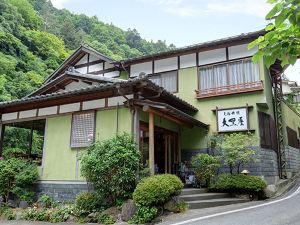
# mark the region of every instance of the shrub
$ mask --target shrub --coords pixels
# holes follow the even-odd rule
[[[212,190],[229,192],[248,193],[256,193],[262,191],[267,185],[265,181],[259,177],[255,176],[244,175],[238,174],[240,175],[223,174],[218,177],[216,181],[210,188]]]
[[[53,223],[66,222],[69,218],[73,211],[73,207],[71,206],[66,206],[68,205],[64,206],[63,206],[57,209],[48,210],[49,218],[49,222]]]
[[[103,224],[113,224],[117,221],[115,219],[110,216],[106,214],[100,214],[98,218],[98,223]]]
[[[164,174],[162,175],[157,175],[146,178],[141,181],[137,186],[133,194],[133,198],[134,200],[138,205],[145,206],[162,205],[169,200],[171,196],[181,193],[180,192],[183,187],[183,184],[179,178],[177,176],[169,174]]]
[[[96,210],[97,206],[97,198],[95,194],[90,192],[80,192],[76,197],[75,206],[79,213],[80,214],[87,214],[95,210]]]
[[[196,177],[199,182],[203,182],[207,181],[209,182],[211,177],[213,177],[216,173],[216,172],[220,167],[219,157],[214,156],[207,154],[198,154],[192,157],[192,166],[194,170]]]
[[[49,219],[49,214],[46,209],[28,208],[24,210],[21,217],[22,219],[32,221],[48,221]]]
[[[20,198],[22,197],[27,198],[31,195],[30,190],[32,184],[37,181],[38,177],[38,173],[36,165],[22,159],[12,158],[5,160],[0,160],[0,193],[4,198],[7,203],[8,198],[10,194],[15,194]]]
[[[158,213],[158,209],[156,207],[142,206],[140,207],[139,207],[137,212],[135,214],[128,222],[130,224],[143,224],[151,222],[157,215]]]
[[[13,220],[17,217],[16,216],[12,209],[6,206],[4,206],[0,208],[0,215],[3,216],[8,220]]]
[[[51,197],[46,194],[44,194],[40,196],[38,200],[38,203],[41,203],[43,207],[50,208],[54,205],[54,201]]]
[[[101,142],[96,142],[90,147],[88,149],[81,159],[81,170],[82,174],[88,181],[92,183],[98,195],[104,199],[108,199],[111,204],[115,205],[117,198],[128,198],[134,189],[136,181],[136,172],[139,166],[140,154],[136,147],[135,143],[132,140],[131,136],[127,134],[123,134]]]

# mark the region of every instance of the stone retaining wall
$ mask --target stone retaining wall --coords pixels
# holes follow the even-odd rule
[[[57,181],[41,181],[35,184],[36,195],[37,199],[40,195],[45,194],[49,195],[51,197],[56,201],[62,202],[69,201],[74,201],[76,197],[77,194],[83,191],[93,190],[92,189],[92,187],[85,182],[79,182],[73,181],[75,182],[69,181],[71,182]]]

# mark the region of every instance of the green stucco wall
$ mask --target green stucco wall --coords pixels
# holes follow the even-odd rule
[[[216,116],[214,111],[216,107],[221,108],[242,107],[247,105],[252,106],[249,110],[249,118],[250,130],[253,130],[257,136],[259,136],[258,121],[258,115],[257,111],[261,110],[273,115],[273,108],[271,84],[262,61],[259,63],[260,77],[264,85],[264,90],[260,91],[245,93],[213,97],[200,99],[196,99],[196,94],[195,92],[198,88],[198,75],[196,67],[179,70],[178,77],[178,85],[179,89],[176,95],[188,102],[200,110],[194,116],[200,121],[210,125],[209,134],[215,133],[217,131],[216,122]],[[207,147],[207,139],[205,135],[204,129],[193,128],[192,130],[186,129],[182,132],[182,149],[198,149]],[[259,102],[261,106],[256,106]]]
[[[84,180],[80,175],[80,164],[78,160],[79,154],[85,150],[83,149],[74,149],[70,148],[71,123],[72,119],[72,115],[66,115],[64,116],[60,116],[49,118],[47,118],[46,135],[43,158],[44,162],[40,174],[40,180],[71,180],[69,181],[78,180]],[[117,108],[112,109],[100,110],[96,112],[96,140],[103,140],[114,136],[118,129],[119,133],[126,132],[131,133],[131,118],[130,111],[126,108],[119,108],[118,117],[119,124],[117,126]]]
[[[283,125],[284,141],[285,145],[288,145],[287,133],[286,128],[287,126],[296,131],[298,135],[299,138],[300,136],[299,132],[300,124],[300,114],[296,113],[295,110],[291,109],[285,102],[282,102],[281,107],[282,105],[283,121]]]

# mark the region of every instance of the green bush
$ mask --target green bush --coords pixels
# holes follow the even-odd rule
[[[143,224],[151,222],[157,215],[158,213],[158,209],[156,207],[142,206],[140,207],[139,207],[137,212],[135,214],[128,222],[130,224]]]
[[[153,206],[162,205],[170,199],[174,195],[179,194],[183,187],[183,183],[181,181],[177,176],[169,174],[164,174],[162,175],[157,175],[146,178],[141,181],[137,186],[133,194],[133,199],[138,205],[145,206]]]
[[[19,198],[29,200],[28,197],[33,196],[30,190],[33,183],[37,181],[38,177],[38,173],[36,165],[29,162],[23,159],[12,158],[4,160],[0,160],[0,193],[4,198],[7,203],[8,198],[10,194],[16,194]]]
[[[87,214],[91,212],[96,210],[97,206],[97,197],[94,193],[88,192],[80,192],[76,197],[75,206],[77,210],[78,213],[82,215],[83,214]]]
[[[0,215],[7,219],[8,220],[13,220],[17,217],[16,216],[12,209],[6,206],[4,206],[0,208]]]
[[[106,214],[100,214],[98,218],[98,223],[103,224],[113,224],[117,221],[115,219],[110,216]]]
[[[49,222],[53,223],[66,222],[69,218],[73,211],[73,208],[74,207],[65,205],[66,206],[61,206],[60,208],[56,209],[48,210],[49,218]]]
[[[265,181],[259,177],[255,176],[243,175],[239,175],[223,174],[218,177],[216,181],[210,188],[211,190],[220,191],[230,192],[245,193],[256,193],[262,191],[267,185]]]
[[[129,197],[135,188],[136,180],[136,171],[138,170],[140,158],[140,154],[136,147],[136,145],[133,141],[131,136],[127,134],[123,134],[101,142],[96,142],[90,147],[88,149],[81,159],[81,170],[82,174],[87,180],[93,184],[94,188],[98,195],[105,199],[109,200],[109,204],[115,205],[117,198],[125,199]]]
[[[21,219],[25,220],[34,221],[48,221],[49,219],[49,214],[47,210],[47,209],[29,208],[28,208],[24,210],[22,214]]]
[[[207,154],[198,154],[194,156],[193,155],[191,163],[197,179],[199,182],[203,182],[207,181],[209,182],[212,177],[216,175],[216,171],[220,168],[220,162],[219,157],[214,156]]]
[[[43,207],[47,208],[51,208],[54,204],[54,200],[49,196],[46,194],[44,194],[40,196],[38,200],[38,203],[41,203]]]

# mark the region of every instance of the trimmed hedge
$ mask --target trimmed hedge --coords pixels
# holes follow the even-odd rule
[[[242,174],[236,175],[227,174],[223,174],[219,176],[214,184],[210,186],[210,190],[217,191],[233,192],[242,193],[256,193],[262,191],[267,185],[265,181],[259,177],[255,176],[243,175]]]
[[[162,205],[170,199],[174,195],[179,194],[183,187],[184,186],[180,179],[177,176],[169,174],[165,174],[161,175],[157,175],[146,178],[141,180],[141,181],[137,186],[133,194],[133,199],[138,205],[143,206],[155,206]]]

